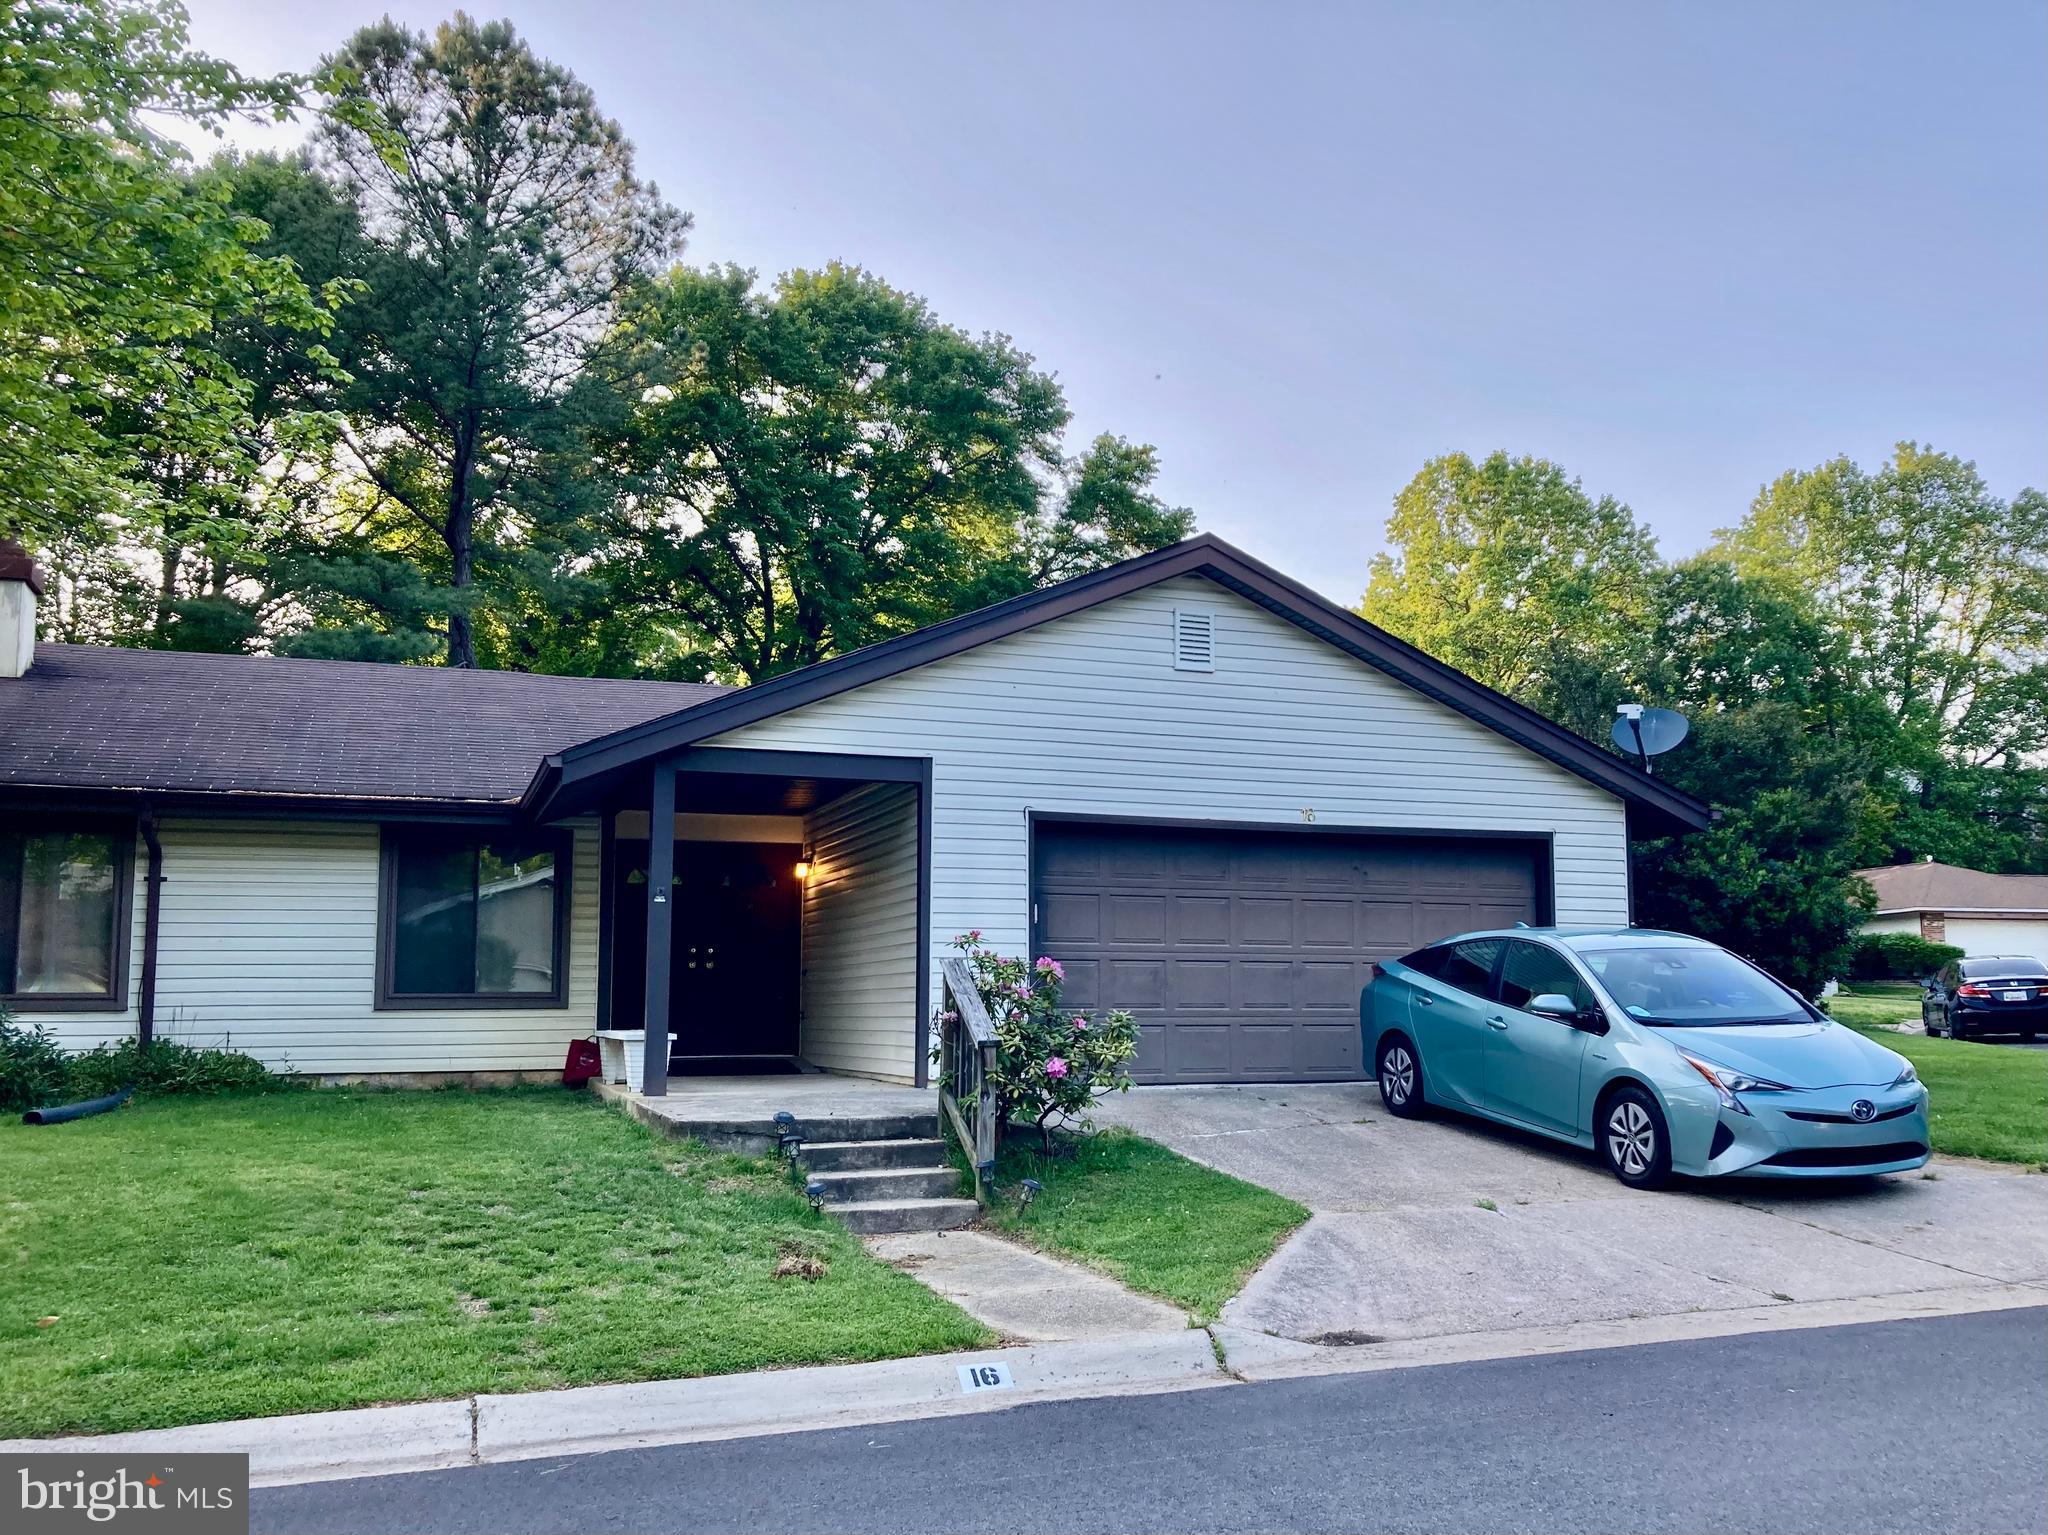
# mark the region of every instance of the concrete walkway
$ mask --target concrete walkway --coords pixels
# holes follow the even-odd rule
[[[1385,1115],[1373,1084],[1140,1089],[1100,1106],[1097,1118],[1124,1124],[1194,1159],[1298,1199],[1315,1213],[1222,1311],[1222,1323],[1247,1332],[1338,1345],[1967,1290],[2010,1284],[2048,1289],[2048,1178],[1941,1160],[1933,1174],[1814,1184],[1725,1180],[1646,1195],[1625,1189],[1588,1153],[1450,1115],[1409,1123]]]
[[[868,1239],[867,1246],[881,1260],[913,1274],[927,1286],[1010,1339],[1031,1342],[1107,1337],[1127,1334],[1186,1330],[1190,1322],[1182,1312],[1160,1301],[1135,1294],[1105,1276],[983,1232],[958,1230],[887,1235]]]

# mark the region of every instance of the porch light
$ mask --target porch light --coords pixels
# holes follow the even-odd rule
[[[794,867],[795,877],[800,881],[807,880],[811,873],[814,860],[813,847],[807,843],[802,848],[799,859]]]
[[[806,1183],[804,1193],[814,1211],[822,1212],[827,1192],[827,1184],[821,1180],[813,1179]]]
[[[1042,1185],[1039,1180],[1028,1178],[1021,1180],[1021,1207],[1027,1207],[1031,1205],[1038,1193],[1042,1191]]]
[[[794,1163],[801,1151],[802,1137],[793,1114],[788,1111],[779,1111],[772,1117],[777,1129],[778,1151]]]

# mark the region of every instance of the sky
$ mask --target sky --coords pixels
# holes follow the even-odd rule
[[[1973,459],[1996,494],[2048,484],[2048,12],[2034,0],[1915,3],[1430,3],[1319,5],[837,3],[469,0],[583,78],[637,146],[640,171],[696,220],[685,259],[777,273],[841,258],[925,297],[949,324],[1006,333],[1061,380],[1074,415],[1071,451],[1104,430],[1159,447],[1163,494],[1211,530],[1347,604],[1361,593],[1394,496],[1428,458],[1447,452],[1537,454],[1632,506],[1671,557],[1699,550],[1779,472],[1845,454],[1871,467],[1906,437]],[[195,44],[255,72],[301,70],[381,14],[427,28],[455,7],[402,0],[189,0]],[[294,130],[237,129],[237,142],[267,148]]]

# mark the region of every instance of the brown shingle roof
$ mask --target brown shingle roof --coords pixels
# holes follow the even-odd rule
[[[1877,913],[1930,912],[2023,912],[2048,914],[2048,876],[1993,874],[1931,861],[1858,871],[1877,891]]]
[[[543,757],[573,744],[684,709],[730,690],[713,685],[547,676],[507,672],[42,644],[26,676],[0,680],[0,787],[479,803],[516,801]]]

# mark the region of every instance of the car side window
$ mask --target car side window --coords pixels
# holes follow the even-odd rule
[[[1432,977],[1438,976],[1447,957],[1449,946],[1440,944],[1426,947],[1400,957],[1398,963]]]
[[[1487,938],[1469,940],[1448,946],[1436,977],[1448,985],[1484,998],[1490,993],[1492,973],[1503,943],[1501,939]]]
[[[1502,969],[1499,1000],[1509,1007],[1525,1010],[1534,997],[1551,993],[1567,995],[1581,1011],[1594,1005],[1589,989],[1565,957],[1545,946],[1524,940],[1511,941]]]

